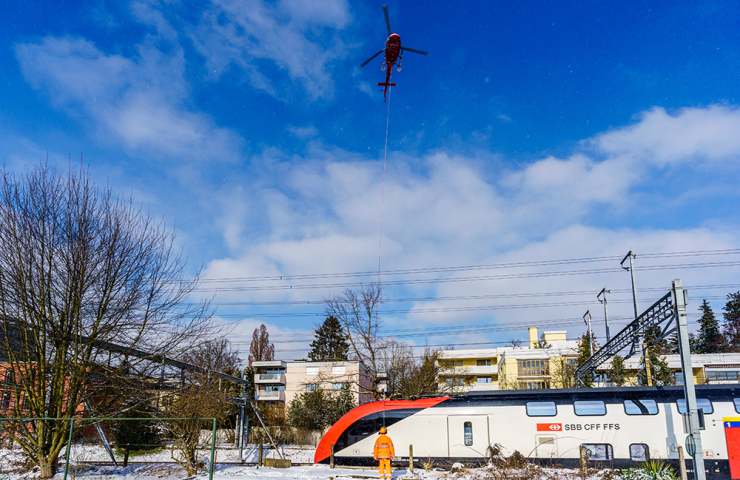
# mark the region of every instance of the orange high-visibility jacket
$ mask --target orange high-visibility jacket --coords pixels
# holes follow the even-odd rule
[[[391,459],[395,457],[395,453],[394,446],[391,439],[385,434],[381,434],[376,441],[374,447],[374,456],[377,458],[386,458]]]

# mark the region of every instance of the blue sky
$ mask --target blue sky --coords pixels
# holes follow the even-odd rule
[[[737,2],[687,2],[677,5],[636,2],[389,2],[390,24],[405,46],[431,51],[428,57],[406,53],[401,72],[393,71],[389,111],[377,82],[383,80],[380,56],[362,70],[358,65],[384,46],[386,32],[380,3],[327,0],[236,1],[24,2],[10,0],[0,17],[0,151],[9,169],[18,171],[46,156],[63,167],[81,155],[97,181],[135,198],[178,230],[178,241],[194,270],[202,265],[207,280],[202,294],[213,295],[220,316],[236,325],[233,340],[246,343],[253,327],[266,322],[282,358],[301,358],[307,333],[321,318],[321,298],[341,291],[342,282],[370,282],[374,276],[302,279],[292,276],[377,271],[386,120],[389,124],[383,221],[382,270],[492,265],[500,267],[382,275],[384,280],[407,280],[387,287],[383,331],[415,343],[465,347],[499,346],[524,335],[527,326],[568,330],[570,338],[582,332],[580,319],[585,311],[602,312],[594,295],[604,286],[613,290],[614,329],[624,325],[631,311],[628,273],[618,270],[619,259],[631,248],[638,254],[636,273],[643,308],[667,291],[673,277],[692,287],[693,310],[705,296],[719,313],[726,293],[740,290],[739,254],[657,257],[657,253],[740,249],[739,181],[740,177],[740,18]],[[586,264],[520,265],[527,262],[606,257]],[[589,274],[561,274],[579,269],[609,269]]]

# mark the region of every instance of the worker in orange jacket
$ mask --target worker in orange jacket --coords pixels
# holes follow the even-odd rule
[[[391,439],[386,435],[387,431],[385,427],[380,428],[380,435],[376,441],[374,447],[374,459],[379,461],[379,473],[380,479],[392,479],[391,466],[391,461],[395,456],[394,446]]]

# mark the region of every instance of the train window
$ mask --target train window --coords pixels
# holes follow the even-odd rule
[[[472,446],[473,444],[473,437],[472,422],[464,422],[464,442],[466,446]]]
[[[697,407],[703,410],[704,414],[713,414],[713,408],[712,404],[708,399],[704,398],[697,398]],[[679,413],[683,414],[686,413],[686,404],[685,399],[678,399],[676,402]]]
[[[603,401],[575,401],[574,406],[575,414],[581,416],[592,416],[605,415],[607,410]]]
[[[647,444],[637,443],[639,444],[631,444],[629,448],[631,460],[637,462],[644,462],[649,460],[649,448]]]
[[[629,415],[654,415],[658,413],[658,408],[657,404],[654,400],[646,399],[636,399],[634,400],[625,400],[624,405],[625,413]]]
[[[736,412],[740,413],[740,398],[734,398],[733,401]]]
[[[597,461],[608,461],[613,459],[613,452],[611,444],[581,444],[586,450],[586,455],[590,460]]]
[[[526,402],[526,412],[528,416],[555,416],[557,413],[557,408],[554,402]]]

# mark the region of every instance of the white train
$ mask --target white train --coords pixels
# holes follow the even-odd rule
[[[686,442],[682,414],[685,410],[683,386],[645,387],[471,392],[463,396],[428,398],[415,401],[390,401],[365,404],[350,411],[328,430],[317,447],[315,463],[328,463],[332,445],[335,452],[335,463],[342,465],[371,465],[373,445],[381,426],[385,425],[395,445],[398,463],[408,461],[409,446],[413,444],[414,458],[444,462],[482,463],[490,445],[500,444],[508,455],[517,450],[526,457],[542,463],[572,467],[578,464],[581,444],[589,450],[591,462],[615,468],[628,468],[648,459],[661,459],[678,467],[678,447]],[[740,385],[696,386],[698,407],[704,411],[706,429],[702,432],[703,452],[708,479],[740,479]],[[693,478],[693,463],[687,455],[688,476]]]

